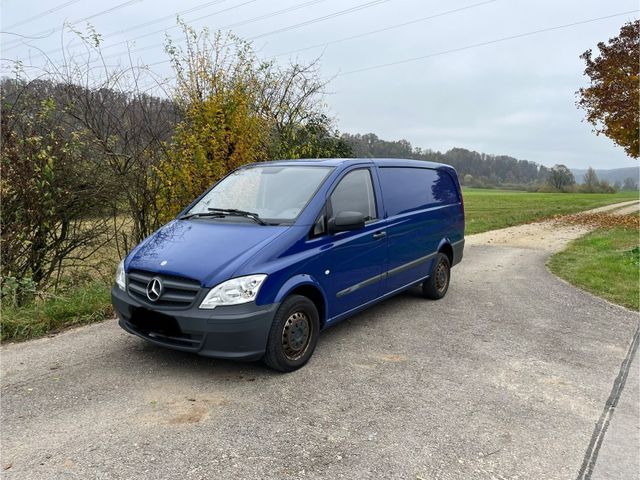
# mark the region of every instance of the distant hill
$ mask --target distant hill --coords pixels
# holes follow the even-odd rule
[[[518,159],[507,155],[494,155],[458,148],[443,152],[415,147],[405,139],[393,141],[385,140],[372,133],[362,134],[353,134],[343,133],[341,139],[349,145],[355,158],[410,158],[445,163],[453,166],[458,172],[461,181],[465,186],[486,187],[499,186],[503,188],[520,187],[533,188],[545,182],[549,173],[549,167],[530,161]],[[595,170],[599,179],[621,185],[628,178],[633,178],[637,185],[640,175],[640,167]],[[582,183],[587,169],[572,169],[577,183]]]
[[[612,169],[595,169],[597,175],[600,180],[605,180],[613,184],[617,182],[622,184],[626,178],[633,178],[637,183],[640,176],[640,166],[636,167],[632,167]],[[583,183],[583,177],[587,170],[588,169],[571,169],[571,170],[575,177],[577,183]]]
[[[543,182],[548,174],[548,168],[531,161],[521,160],[505,155],[493,155],[460,148],[454,148],[446,152],[427,150],[412,146],[407,140],[389,141],[381,139],[372,133],[364,134],[349,134],[345,133],[340,137],[351,147],[354,157],[363,158],[409,158],[443,163],[451,165],[456,169],[462,183],[466,186],[482,187],[497,186],[531,186]]]

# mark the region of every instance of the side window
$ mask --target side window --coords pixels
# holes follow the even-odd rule
[[[446,171],[412,167],[380,167],[379,173],[387,215],[391,216],[434,206],[454,204],[458,202],[457,189],[451,177]]]
[[[350,211],[362,213],[366,221],[377,219],[375,198],[370,171],[367,169],[359,169],[350,172],[344,176],[331,195],[330,199],[332,216],[344,211]]]

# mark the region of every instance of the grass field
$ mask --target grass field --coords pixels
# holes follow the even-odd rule
[[[511,226],[551,217],[561,214],[567,214],[590,209],[609,204],[638,199],[638,192],[623,192],[612,194],[551,193],[531,193],[527,192],[483,189],[463,189],[465,203],[466,231],[467,235]]]
[[[639,236],[637,228],[619,228],[598,229],[572,242],[567,249],[553,256],[548,264],[551,271],[562,278],[583,289],[616,303],[635,310],[640,308],[639,288],[640,280],[640,257]]]

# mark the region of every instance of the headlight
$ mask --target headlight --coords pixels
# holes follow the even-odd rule
[[[199,308],[204,309],[212,309],[218,306],[236,305],[249,302],[255,300],[259,290],[267,275],[263,274],[252,275],[235,278],[224,282],[211,289],[202,302]]]
[[[124,260],[122,260],[118,265],[116,272],[115,281],[119,288],[123,290],[126,290],[126,278],[124,266]]]

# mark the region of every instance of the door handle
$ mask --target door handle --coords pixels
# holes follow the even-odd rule
[[[386,231],[380,231],[375,233],[371,236],[375,239],[379,239],[382,238],[386,236]]]

